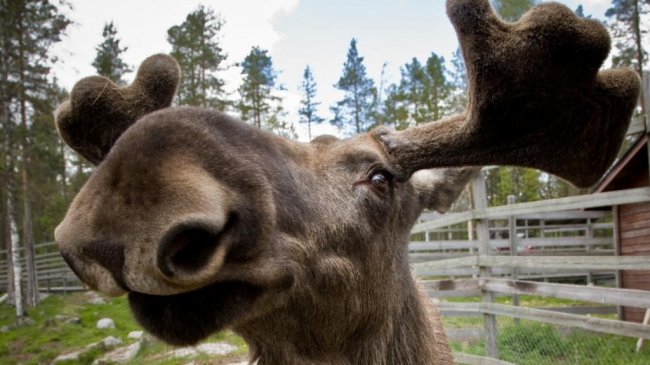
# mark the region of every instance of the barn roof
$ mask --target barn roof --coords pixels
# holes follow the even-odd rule
[[[641,187],[650,185],[649,173],[648,148],[648,139],[647,135],[642,135],[614,165],[602,179],[597,183],[592,192],[596,193]]]

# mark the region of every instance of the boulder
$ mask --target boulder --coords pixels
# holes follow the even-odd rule
[[[141,346],[141,342],[137,342],[128,346],[117,348],[114,350],[97,359],[92,363],[93,365],[116,364],[123,364],[135,358],[140,350]]]
[[[113,320],[109,318],[102,318],[97,322],[96,327],[99,329],[111,329],[115,328],[115,325]]]
[[[196,356],[200,354],[211,355],[211,356],[218,355],[226,355],[233,352],[237,350],[237,347],[228,343],[224,342],[215,342],[211,343],[204,343],[194,347],[189,347],[181,348],[171,351],[164,356],[168,357],[183,358]]]
[[[102,340],[102,342],[105,347],[106,348],[110,348],[118,346],[122,344],[123,342],[121,339],[114,336],[109,336]]]
[[[139,340],[143,338],[143,331],[133,331],[129,332],[127,337],[130,339],[132,339]]]
[[[56,364],[60,362],[73,361],[78,361],[80,356],[82,353],[81,349],[77,351],[72,352],[65,354],[63,354],[57,357],[53,360],[51,364]]]

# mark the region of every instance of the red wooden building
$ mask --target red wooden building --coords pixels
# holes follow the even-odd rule
[[[624,256],[650,255],[650,202],[613,206],[613,217],[616,221],[614,226],[619,228],[614,232],[618,241],[617,254]],[[644,135],[637,141],[601,181],[595,188],[593,192],[605,192],[650,186],[650,177],[648,153],[648,137]],[[650,271],[621,271],[619,275],[619,284],[621,288],[650,290]],[[628,307],[624,307],[622,313],[623,319],[628,321],[641,322],[644,316],[645,309]]]

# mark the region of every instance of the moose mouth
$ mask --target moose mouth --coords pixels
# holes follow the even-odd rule
[[[134,292],[128,294],[129,303],[136,320],[148,331],[158,338],[172,345],[183,346],[193,345],[215,332],[233,324],[236,319],[242,317],[251,307],[256,299],[262,292],[261,288],[243,282],[219,282],[194,291],[168,296],[159,296]]]

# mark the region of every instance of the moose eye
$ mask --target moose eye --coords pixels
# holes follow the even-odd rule
[[[390,186],[390,182],[392,178],[392,175],[385,171],[379,171],[372,173],[369,179],[370,184],[372,188],[378,192],[383,194],[387,192]]]

